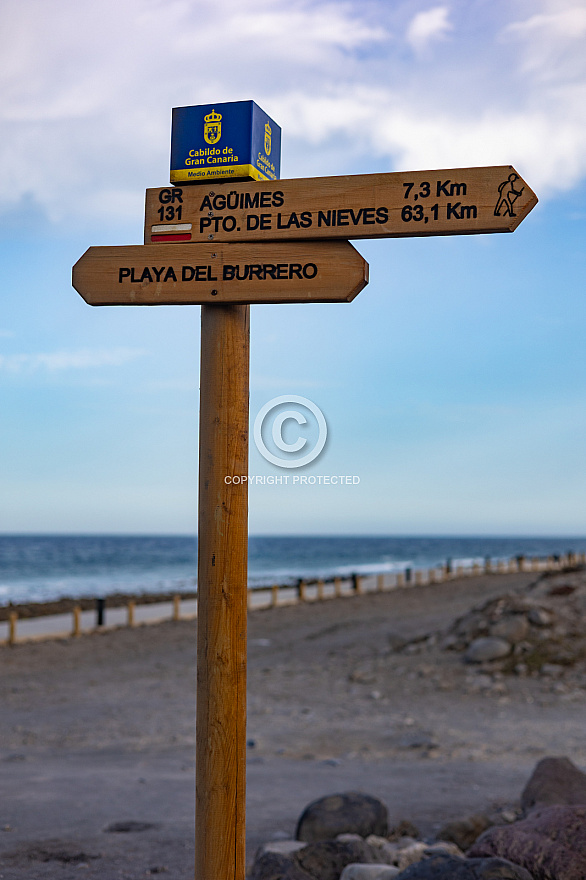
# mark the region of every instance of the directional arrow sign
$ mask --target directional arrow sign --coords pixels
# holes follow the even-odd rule
[[[195,247],[183,244],[90,247],[73,268],[72,285],[88,304],[95,305],[126,305],[312,302],[349,302],[368,284],[368,264],[348,242],[325,242],[242,244],[203,244]]]
[[[503,232],[512,232],[537,203],[537,197],[511,165],[502,166],[240,183],[210,183],[204,185],[150,189],[146,191],[145,243],[200,242],[305,239],[349,239]]]

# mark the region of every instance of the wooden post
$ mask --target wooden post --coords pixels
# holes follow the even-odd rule
[[[317,584],[317,598],[319,601],[323,601],[325,597],[324,592],[324,583],[323,579],[318,579]]]
[[[9,622],[8,639],[8,644],[12,646],[16,643],[16,631],[18,616],[17,612],[13,611],[9,613],[8,618]]]
[[[129,600],[127,607],[127,626],[131,628],[135,626],[135,606],[136,604],[134,600]]]
[[[337,576],[335,576],[334,581],[334,588],[335,596],[337,597],[341,597],[342,595],[342,587],[341,578]]]
[[[379,592],[383,592],[385,588],[385,581],[384,574],[378,574],[377,577],[377,591]]]
[[[180,621],[180,615],[181,597],[178,593],[173,596],[173,602],[172,621]]]
[[[304,580],[300,579],[298,583],[298,602],[302,602],[306,601],[306,586]]]
[[[79,637],[81,634],[81,608],[79,605],[75,605],[73,609],[73,618],[72,637]]]
[[[196,745],[196,826],[195,877],[199,880],[245,880],[246,674],[247,560],[247,525],[248,497],[246,476],[248,471],[249,306],[216,304],[202,306],[200,406],[197,675]]]
[[[271,592],[272,596],[271,601],[272,607],[278,607],[279,589],[279,584],[274,584],[271,588]]]

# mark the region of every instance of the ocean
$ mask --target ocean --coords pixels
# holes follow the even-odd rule
[[[117,592],[148,593],[193,591],[196,587],[197,540],[188,536],[29,535],[0,535],[0,604],[53,600],[61,597],[104,596]],[[482,562],[488,556],[494,561],[520,555],[541,557],[569,552],[586,552],[586,537],[494,537],[274,536],[251,536],[249,543],[249,587],[292,583],[299,579],[329,578],[338,575],[388,573],[435,566],[451,558],[453,566]]]

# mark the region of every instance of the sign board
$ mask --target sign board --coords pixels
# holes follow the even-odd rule
[[[512,232],[537,203],[537,197],[511,165],[429,171],[419,171],[243,183],[217,183],[194,187],[178,186],[146,190],[145,243],[276,240],[301,239],[351,239]]]
[[[172,183],[196,183],[208,180],[278,180],[280,175],[281,128],[253,101],[234,102],[173,108],[172,115],[171,155],[171,172],[170,179]]]
[[[349,302],[368,284],[368,264],[349,242],[303,242],[302,244],[282,243],[240,244],[203,244],[196,247],[180,244],[90,247],[73,268],[72,285],[89,305],[136,305],[278,303],[295,302]]]

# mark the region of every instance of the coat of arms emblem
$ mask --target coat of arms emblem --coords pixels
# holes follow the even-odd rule
[[[265,126],[264,149],[267,156],[271,154],[271,128],[269,123],[267,122]]]
[[[219,141],[221,137],[221,125],[222,115],[218,113],[217,114],[213,108],[212,112],[204,117],[204,138],[206,142],[213,145]]]

